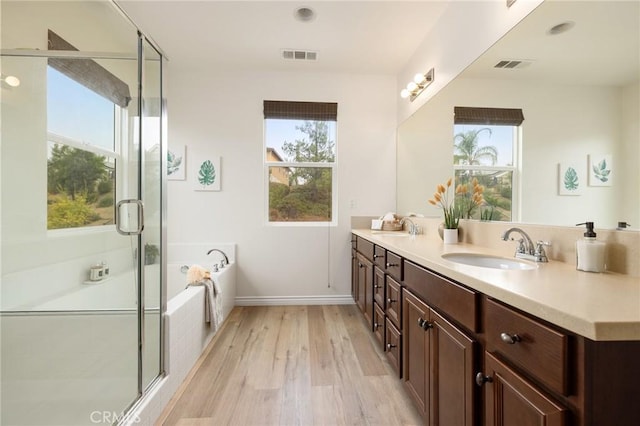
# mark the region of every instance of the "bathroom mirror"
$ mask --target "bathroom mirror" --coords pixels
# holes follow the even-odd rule
[[[587,220],[596,222],[596,228],[615,228],[618,221],[626,221],[636,228],[640,225],[640,112],[639,108],[640,42],[640,2],[621,1],[568,2],[547,0],[543,3],[408,119],[399,126],[397,137],[397,211],[401,214],[415,213],[438,217],[442,212],[427,203],[437,185],[453,175],[454,106],[521,108],[524,115],[517,163],[520,172],[514,182],[513,221],[535,224],[570,226]],[[579,191],[563,191],[563,173],[569,166],[575,170]],[[594,170],[606,158],[610,177],[606,182],[599,181]],[[506,67],[494,68],[502,61],[508,62]]]

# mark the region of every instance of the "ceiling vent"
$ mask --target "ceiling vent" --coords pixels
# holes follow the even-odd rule
[[[527,67],[534,62],[531,60],[500,60],[493,68],[504,69],[519,69]]]
[[[318,52],[314,51],[295,50],[289,49],[282,49],[282,58],[288,60],[298,60],[315,61],[317,60]]]

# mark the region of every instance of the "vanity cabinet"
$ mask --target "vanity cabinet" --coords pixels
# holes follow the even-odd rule
[[[397,370],[407,392],[429,425],[570,426],[640,426],[640,341],[593,341],[479,292],[468,285],[426,268],[389,250],[358,237],[352,259],[357,273],[352,274],[354,298],[366,317],[378,342],[384,342],[382,346],[391,365]]]

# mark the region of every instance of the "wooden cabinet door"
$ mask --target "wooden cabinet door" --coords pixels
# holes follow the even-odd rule
[[[371,329],[373,322],[373,294],[372,290],[373,272],[373,266],[372,262],[365,258],[362,254],[358,253],[357,256],[359,265],[358,266],[358,298],[357,303],[364,315],[367,322]]]
[[[351,278],[351,294],[355,302],[357,302],[357,292],[358,266],[358,262],[356,254],[356,250],[352,249],[352,253]]]
[[[485,389],[485,425],[490,426],[561,426],[565,425],[567,410],[549,398],[507,366],[489,353],[485,353],[485,372],[486,376]]]
[[[373,300],[377,303],[383,310],[385,306],[385,272],[376,266],[374,266],[373,285]]]
[[[430,317],[430,368],[430,396],[429,415],[430,425],[464,426],[472,426],[476,423],[474,412],[477,389],[475,385],[475,375],[474,361],[476,357],[477,343],[433,310],[430,310]]]
[[[421,414],[426,418],[429,401],[429,373],[428,364],[430,335],[422,325],[429,319],[430,311],[428,306],[409,292],[404,292],[402,297],[403,305],[402,311],[403,315],[403,376],[405,388],[414,401]]]

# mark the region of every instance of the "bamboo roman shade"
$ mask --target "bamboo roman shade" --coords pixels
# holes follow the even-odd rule
[[[494,108],[474,107],[454,107],[454,124],[473,124],[496,125],[505,125],[518,126],[525,120],[521,109]]]
[[[48,60],[48,65],[91,90],[97,93],[122,108],[126,108],[131,99],[130,91],[128,85],[92,59],[78,58],[66,58],[50,57]],[[50,30],[48,32],[48,50],[55,50],[78,51],[75,47],[54,32]]]
[[[337,121],[337,103],[313,102],[280,101],[264,100],[264,119],[287,119],[302,120],[325,121]]]

